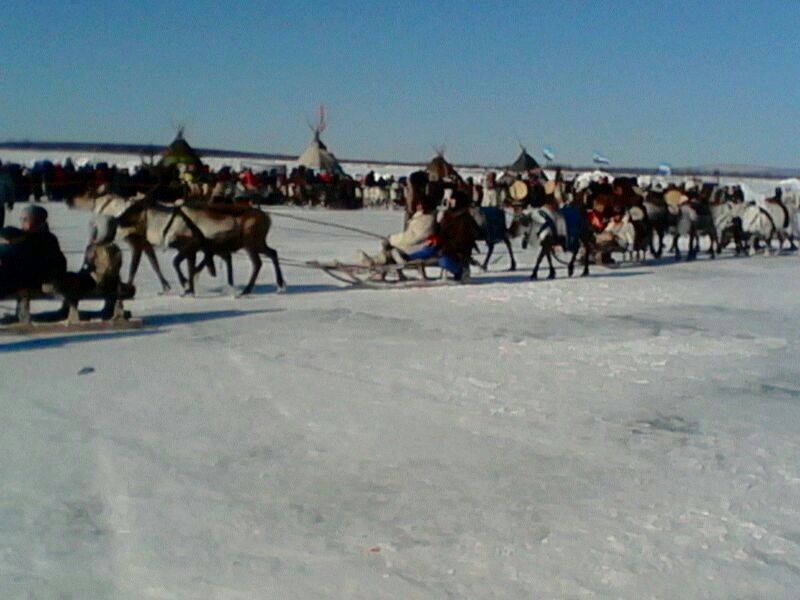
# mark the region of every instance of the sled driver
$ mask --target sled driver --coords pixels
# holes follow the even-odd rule
[[[47,210],[39,206],[27,206],[22,211],[20,219],[20,228],[8,227],[0,229],[0,297],[7,296],[23,289],[40,289],[42,284],[60,280],[66,272],[66,259],[61,251],[57,238],[49,231]]]

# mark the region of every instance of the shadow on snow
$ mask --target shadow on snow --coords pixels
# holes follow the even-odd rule
[[[182,313],[170,313],[150,315],[142,317],[145,329],[135,330],[83,333],[69,333],[61,335],[50,335],[23,339],[5,343],[0,341],[0,354],[62,347],[79,343],[125,338],[149,336],[163,333],[165,327],[262,314],[280,312],[284,309],[265,309],[252,311],[232,310],[225,310]]]

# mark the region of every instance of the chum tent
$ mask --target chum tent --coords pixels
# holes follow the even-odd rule
[[[298,158],[298,164],[307,168],[320,172],[324,171],[333,174],[344,174],[344,171],[337,159],[327,148],[320,138],[320,131],[316,130],[312,141],[306,149]]]
[[[325,108],[322,104],[319,109],[319,123],[315,126],[308,124],[314,135],[311,142],[304,152],[297,159],[298,165],[311,169],[318,172],[325,172],[338,175],[345,175],[344,171],[339,162],[333,154],[321,140],[321,134],[327,127],[327,121]]]
[[[525,147],[521,147],[521,151],[518,157],[512,164],[507,167],[507,172],[518,173],[528,173],[535,170],[540,173],[540,178],[547,180],[547,178],[538,162],[528,153]]]
[[[459,181],[462,179],[453,165],[447,161],[444,157],[443,151],[437,151],[437,155],[428,163],[426,170],[431,181]]]
[[[183,130],[180,129],[172,143],[164,150],[159,164],[165,166],[190,165],[201,166],[202,162],[199,155],[186,141],[183,136]]]

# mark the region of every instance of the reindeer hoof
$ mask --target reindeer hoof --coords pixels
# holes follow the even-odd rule
[[[574,267],[573,265],[569,265],[567,270],[568,272],[568,276],[571,277],[573,276],[574,272]]]
[[[556,274],[554,272],[550,272],[547,278],[549,280],[553,280],[556,278]]]
[[[531,274],[529,278],[531,280],[537,280],[538,278],[537,272],[536,274],[535,272]]]
[[[277,286],[276,293],[282,294],[287,292],[287,288],[286,284],[282,284]]]

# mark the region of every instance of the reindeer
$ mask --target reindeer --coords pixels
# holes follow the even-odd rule
[[[197,270],[195,261],[197,253],[202,250],[206,256],[201,266],[209,266],[212,255],[221,255],[225,261],[228,271],[228,284],[233,285],[231,253],[244,249],[250,259],[252,266],[250,279],[240,295],[251,293],[262,264],[260,254],[268,256],[272,260],[279,292],[286,289],[276,250],[267,245],[266,238],[271,226],[271,218],[258,208],[232,205],[181,205],[167,206],[144,201],[130,205],[118,218],[120,226],[133,228],[142,233],[150,245],[175,248],[178,252],[173,261],[173,265],[186,294],[194,295],[194,281]],[[180,264],[186,260],[188,266],[188,277],[184,276]]]
[[[69,208],[92,211],[93,213],[118,217],[127,209],[134,204],[143,200],[144,196],[139,196],[129,199],[115,194],[107,193],[102,189],[95,193],[86,193],[70,197],[66,201]],[[119,230],[117,235],[125,240],[131,248],[131,262],[129,270],[128,284],[132,285],[140,263],[142,252],[146,255],[151,266],[158,278],[164,293],[172,289],[162,272],[153,247],[142,233],[135,228],[124,227]]]
[[[525,249],[534,233],[540,243],[540,249],[530,279],[534,280],[538,278],[538,271],[543,259],[547,259],[549,270],[548,279],[555,279],[555,272],[553,261],[556,246],[561,246],[567,251],[571,252],[571,257],[567,265],[568,277],[573,275],[578,253],[582,245],[584,251],[582,276],[589,276],[589,261],[595,242],[593,231],[585,215],[585,208],[582,201],[578,199],[568,202],[563,182],[557,182],[554,194],[549,194],[545,205],[530,212],[517,216],[522,234],[522,245]]]
[[[710,206],[711,188],[702,187],[699,192],[693,189],[687,190],[688,196],[684,196],[682,201],[678,206],[677,218],[674,225],[672,249],[676,260],[681,260],[681,255],[678,243],[681,235],[687,235],[689,239],[688,246],[687,261],[695,260],[700,249],[700,235],[709,235],[710,241],[709,255],[712,260],[716,257],[716,248],[718,244],[717,225]]]
[[[509,270],[516,271],[516,262],[510,239],[510,231],[506,228],[505,213],[503,209],[495,207],[474,207],[469,210],[477,226],[477,232],[476,241],[485,241],[487,245],[487,253],[484,261],[482,267],[484,271],[487,269],[496,244],[501,241],[505,244],[508,250],[511,264]]]

